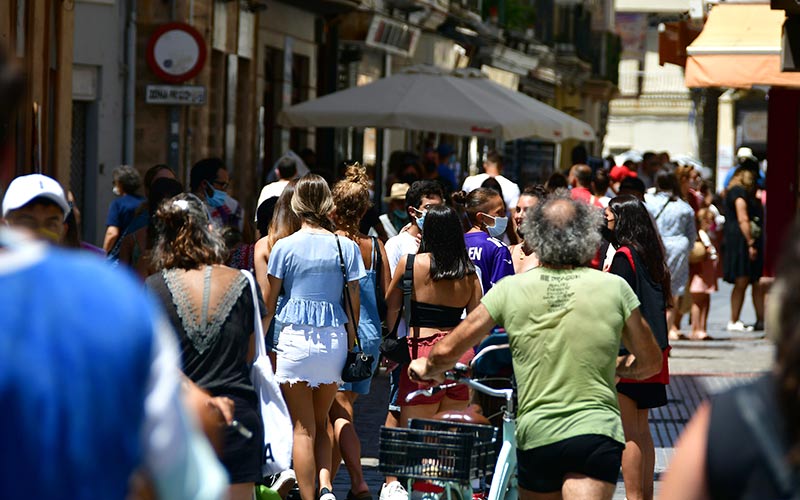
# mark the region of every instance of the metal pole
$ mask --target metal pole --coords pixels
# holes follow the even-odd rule
[[[124,115],[123,156],[123,164],[134,166],[134,133],[135,109],[136,54],[137,24],[137,5],[136,0],[128,0],[129,11],[126,32],[127,39],[126,54],[126,71],[125,92]]]

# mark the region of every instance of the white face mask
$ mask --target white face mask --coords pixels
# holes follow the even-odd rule
[[[118,186],[115,185],[112,189],[113,194],[120,197],[121,193],[119,189]]]

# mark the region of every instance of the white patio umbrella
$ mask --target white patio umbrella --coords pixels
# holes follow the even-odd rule
[[[353,87],[287,108],[279,114],[278,121],[284,127],[370,127],[421,130],[465,136],[480,136],[508,140],[533,137],[556,142],[569,138],[590,141],[595,139],[594,129],[586,123],[526,95],[496,84],[477,70],[466,70],[450,73],[428,66],[413,66],[400,73],[363,86]]]

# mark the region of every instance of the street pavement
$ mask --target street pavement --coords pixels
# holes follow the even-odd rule
[[[659,490],[661,476],[666,469],[680,433],[699,404],[710,395],[749,380],[767,370],[772,362],[774,350],[772,343],[764,338],[764,332],[732,333],[726,331],[729,312],[730,285],[720,281],[720,290],[712,295],[708,331],[715,341],[695,341],[681,340],[673,342],[670,363],[671,382],[667,389],[669,405],[651,411],[650,424],[656,448],[656,495]],[[355,406],[355,426],[362,443],[362,466],[373,497],[377,499],[383,479],[378,470],[379,429],[385,420],[388,388],[388,377],[378,376],[373,381],[371,393],[357,400]],[[343,464],[334,480],[334,492],[338,499],[345,499],[350,486],[349,475]],[[745,324],[755,323],[755,315],[749,295],[740,317]],[[621,500],[625,498],[623,481],[620,475],[613,500]],[[683,332],[689,334],[688,317],[684,317]]]

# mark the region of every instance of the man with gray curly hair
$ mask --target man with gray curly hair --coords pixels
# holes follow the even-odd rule
[[[409,367],[410,377],[437,384],[465,351],[475,345],[498,323],[507,330],[518,390],[517,446],[519,492],[521,500],[529,500],[560,492],[565,500],[584,498],[612,499],[625,443],[615,387],[616,377],[643,379],[655,374],[661,369],[661,353],[647,324],[640,313],[638,299],[626,282],[617,276],[586,267],[599,246],[600,213],[588,205],[562,196],[555,196],[544,201],[528,212],[523,223],[525,241],[539,257],[541,265],[524,273],[505,278],[497,283],[459,326],[434,347],[428,358],[413,360]],[[620,341],[633,355],[617,358]]]
[[[140,174],[135,168],[127,165],[122,165],[113,170],[113,192],[118,198],[114,199],[109,208],[107,219],[107,228],[103,243],[103,248],[106,253],[110,251],[133,219],[137,210],[145,199],[137,194],[142,183]]]

